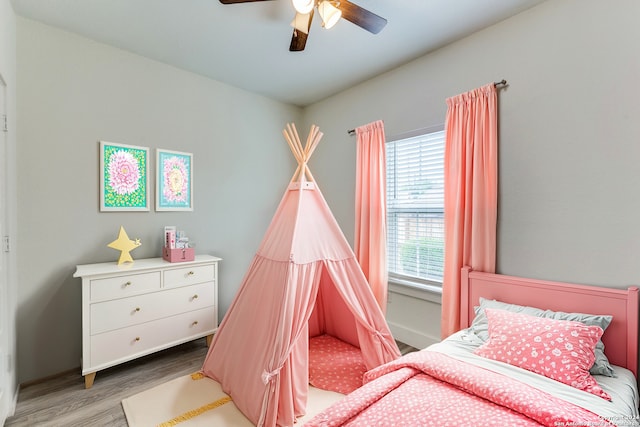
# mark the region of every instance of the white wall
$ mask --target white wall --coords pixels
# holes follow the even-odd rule
[[[281,133],[287,122],[301,120],[301,110],[29,20],[18,18],[17,27],[18,106],[19,228],[19,268],[18,329],[19,381],[23,382],[79,367],[81,352],[81,304],[80,281],[72,278],[76,264],[115,261],[120,253],[105,246],[116,238],[121,224],[131,238],[141,238],[142,246],[131,252],[133,259],[160,256],[163,226],[172,224],[184,230],[196,243],[196,251],[223,257],[220,267],[220,291],[221,313],[225,312],[239,285],[294,169],[295,161]],[[151,147],[150,175],[155,173],[155,147],[194,153],[194,212],[135,212],[99,213],[99,140]]]
[[[16,199],[16,54],[16,17],[9,2],[0,2],[0,74],[6,85],[6,94],[5,105],[0,107],[7,116],[7,127],[6,138],[0,138],[3,143],[6,139],[7,147],[0,147],[6,157],[6,164],[0,164],[0,167],[6,167],[6,199],[7,206],[0,207],[5,210],[7,224],[1,235],[10,236],[16,236]],[[8,312],[0,312],[0,327],[3,333],[0,337],[5,341],[0,343],[4,353],[0,365],[4,373],[0,377],[0,425],[2,425],[6,416],[11,414],[17,394],[16,353],[15,317],[16,313],[15,306],[17,287],[16,251],[12,251],[7,254],[8,262],[2,268],[8,273],[8,280],[6,292],[1,295],[8,299],[0,304],[0,309],[4,309]]]
[[[640,166],[640,127],[636,125],[640,112],[640,57],[638,53],[640,2],[629,0],[606,2],[598,0],[553,0],[540,5],[417,60],[305,109],[305,119],[317,123],[325,133],[325,143],[319,147],[312,166],[326,197],[347,236],[353,236],[353,208],[355,147],[346,130],[382,118],[388,137],[445,122],[446,98],[505,77],[510,86],[500,91],[499,154],[498,273],[617,287],[640,284],[635,261],[640,258]],[[391,297],[388,322],[405,324],[403,332],[422,331],[421,343],[439,337],[439,323],[433,320],[432,311],[438,307],[429,302],[407,301],[405,296]],[[416,310],[412,316],[405,308],[408,304]]]

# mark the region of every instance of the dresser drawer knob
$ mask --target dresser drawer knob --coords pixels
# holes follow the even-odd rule
[[[141,310],[141,308],[140,307],[136,307],[134,311],[135,312],[140,312]]]
[[[192,300],[194,300],[198,298],[198,294],[195,294],[192,298]]]
[[[194,326],[198,325],[198,321],[194,321],[192,324],[192,326]]]
[[[138,342],[142,339],[140,337],[136,337],[134,340],[136,342]]]
[[[193,271],[189,271],[187,274],[187,276],[192,276],[196,273]]]
[[[125,288],[132,285],[132,282],[130,281],[126,281],[128,282],[124,283],[123,287],[125,287]]]

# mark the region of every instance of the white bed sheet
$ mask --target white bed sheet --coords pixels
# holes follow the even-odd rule
[[[638,411],[639,396],[636,380],[632,372],[620,366],[613,366],[617,376],[616,378],[598,375],[594,377],[601,387],[612,397],[612,401],[608,401],[590,393],[579,390],[559,382],[517,367],[505,363],[484,358],[473,354],[473,350],[480,346],[483,342],[472,332],[465,329],[454,334],[443,341],[428,347],[421,351],[438,351],[456,359],[470,363],[498,373],[509,375],[550,394],[585,408],[620,427],[627,426],[635,426],[640,427],[640,415]]]

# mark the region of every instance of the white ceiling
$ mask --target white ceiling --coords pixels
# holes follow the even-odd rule
[[[278,0],[239,4],[223,5],[217,0],[11,0],[17,15],[38,21],[226,83],[285,102],[301,106],[315,102],[527,9],[545,0],[352,0],[357,4],[387,19],[389,24],[378,34],[374,35],[343,19],[330,30],[323,29],[316,13],[304,52],[288,52],[292,31],[290,23],[295,13],[289,0]]]

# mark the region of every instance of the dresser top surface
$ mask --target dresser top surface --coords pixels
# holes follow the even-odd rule
[[[194,261],[189,261],[173,263],[166,261],[162,258],[151,258],[134,260],[134,263],[124,263],[119,265],[115,262],[110,262],[91,264],[77,265],[73,277],[82,277],[99,275],[138,272],[155,269],[178,268],[193,265],[220,261],[223,259],[210,255],[203,254],[196,255]]]

